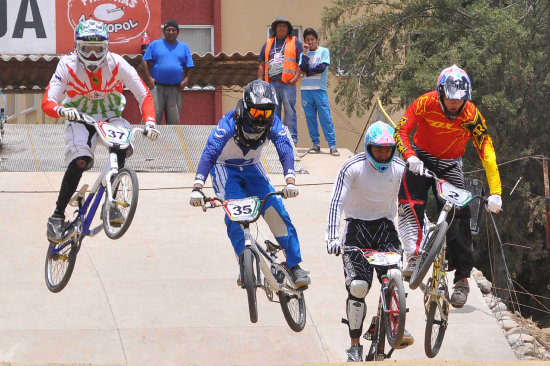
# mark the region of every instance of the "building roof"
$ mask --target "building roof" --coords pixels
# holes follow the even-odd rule
[[[248,51],[245,55],[235,53],[230,55],[223,53],[213,55],[209,53],[203,56],[193,54],[194,68],[190,79],[189,86],[205,87],[210,86],[243,86],[257,78],[258,62],[258,55]],[[44,91],[62,55],[0,55],[0,89],[5,93],[38,93]],[[136,68],[142,77],[141,66],[142,55],[123,55],[126,60]]]

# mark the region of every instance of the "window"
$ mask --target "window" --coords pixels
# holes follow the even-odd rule
[[[292,35],[297,37],[300,42],[303,42],[302,35],[302,27],[293,25],[293,30]],[[267,29],[267,38],[272,38],[274,35],[273,30],[272,32],[271,26],[268,26]]]
[[[189,47],[191,53],[196,53],[201,56],[203,56],[207,53],[214,53],[214,25],[189,25],[181,26],[180,24],[179,29],[178,40],[186,43]]]

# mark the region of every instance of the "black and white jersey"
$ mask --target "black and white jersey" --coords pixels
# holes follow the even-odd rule
[[[395,157],[391,165],[383,174],[373,167],[365,153],[360,153],[349,158],[343,165],[334,183],[327,222],[325,240],[339,239],[339,231],[342,212],[346,213],[344,217],[370,221],[385,218],[394,221],[397,213],[398,201],[398,195],[403,174],[405,170],[405,164],[400,158]]]

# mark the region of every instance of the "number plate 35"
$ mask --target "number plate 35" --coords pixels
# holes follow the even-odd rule
[[[224,208],[229,219],[233,221],[250,221],[254,219],[257,214],[259,208],[260,202],[259,198],[254,196],[241,199],[229,200],[225,201]]]
[[[108,142],[116,144],[125,144],[129,143],[130,134],[130,130],[124,128],[120,128],[106,122],[98,122],[99,130],[102,135]]]

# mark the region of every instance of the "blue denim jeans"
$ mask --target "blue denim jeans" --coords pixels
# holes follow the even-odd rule
[[[317,114],[319,117],[319,122],[323,131],[324,136],[330,148],[331,147],[336,147],[336,141],[333,124],[331,118],[330,109],[327,92],[324,90],[302,90],[301,93],[302,105],[306,118],[309,134],[313,144],[319,146],[320,144],[320,136],[317,119]]]
[[[275,89],[278,100],[278,104],[276,108],[276,113],[281,119],[283,123],[289,130],[291,136],[295,144],[298,142],[297,116],[295,107],[296,101],[296,86],[291,86],[287,84],[280,82],[272,82],[271,84]],[[284,104],[284,119],[281,118],[281,111]]]

